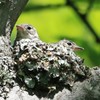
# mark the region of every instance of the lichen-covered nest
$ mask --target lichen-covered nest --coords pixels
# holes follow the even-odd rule
[[[64,41],[62,40],[64,42],[64,46],[59,43],[51,44],[47,44],[43,42],[37,40],[37,41],[32,40],[28,39],[23,39],[21,40],[16,42],[16,46],[14,48],[14,58],[16,62],[15,69],[16,67],[17,76],[17,80],[20,84],[20,85],[26,89],[30,89],[31,92],[29,93],[33,93],[36,90],[40,91],[47,90],[48,93],[50,93],[58,90],[65,87],[66,88],[71,89],[71,88],[76,81],[82,81],[87,78],[88,78],[90,74],[89,70],[83,63],[83,59],[82,59],[75,54],[71,48],[68,48],[68,47],[65,40]]]

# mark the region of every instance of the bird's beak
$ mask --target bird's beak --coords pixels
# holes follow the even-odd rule
[[[16,25],[17,29],[17,30],[22,31],[25,29],[20,25]]]
[[[81,47],[76,45],[76,47],[75,45],[73,49],[76,51],[79,50],[83,50],[85,49]]]

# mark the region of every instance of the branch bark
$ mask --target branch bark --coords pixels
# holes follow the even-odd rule
[[[16,22],[24,7],[28,1],[29,0],[0,0],[0,37],[1,35],[10,37],[11,33],[15,23]]]

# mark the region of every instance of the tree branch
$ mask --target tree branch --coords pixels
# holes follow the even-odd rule
[[[10,37],[11,32],[14,26],[14,25],[22,11],[24,7],[28,1],[29,0],[0,0],[0,37],[2,35]]]
[[[88,15],[90,11],[93,6],[94,2],[93,0],[89,0],[89,5],[85,13],[85,17],[86,16]]]
[[[100,37],[96,34],[95,30],[91,27],[90,23],[87,21],[86,16],[80,13],[77,8],[73,3],[72,0],[68,0],[66,1],[66,5],[67,5],[71,6],[80,18],[82,20],[92,33],[95,38],[95,39],[99,44],[100,42]]]

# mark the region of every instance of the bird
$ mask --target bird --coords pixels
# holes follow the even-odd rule
[[[36,45],[43,45],[44,43],[44,42],[40,40],[37,32],[36,28],[29,24],[19,24],[21,25],[16,25],[17,33],[16,37],[13,44],[13,51],[14,59],[18,59],[19,57],[20,54],[21,56],[21,51],[27,50],[27,48],[30,53],[32,51],[30,50],[34,47],[37,48]]]
[[[55,44],[57,44],[70,47],[73,51],[82,50],[84,50],[84,48],[77,45],[76,43],[69,40],[64,39],[62,40],[61,40],[57,43]]]

